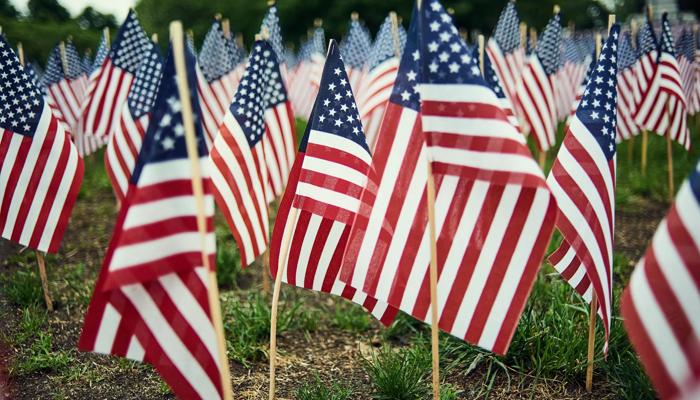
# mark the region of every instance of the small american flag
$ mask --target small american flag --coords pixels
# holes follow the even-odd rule
[[[398,69],[400,58],[406,39],[406,32],[400,24],[395,29],[389,16],[384,21],[379,30],[375,41],[370,52],[367,62],[368,73],[362,81],[357,92],[357,101],[367,142],[371,148],[374,144],[391,93]]]
[[[521,134],[510,124],[495,95],[483,80],[477,63],[439,2],[424,2],[423,9],[415,11],[395,85],[379,135],[373,162],[377,187],[368,186],[360,201],[362,207],[352,227],[341,273],[344,282],[419,319],[430,323],[429,265],[430,259],[426,191],[428,162],[432,157],[436,179],[436,225],[437,231],[439,328],[455,336],[501,354],[506,352],[540,264],[553,228],[556,206],[537,165],[532,158]],[[432,143],[426,147],[426,135]],[[452,165],[454,160],[461,160],[459,165]]]
[[[620,29],[618,25],[613,25],[592,73],[576,114],[570,123],[565,137],[547,181],[556,198],[560,210],[556,224],[564,239],[560,247],[550,256],[550,261],[558,271],[587,301],[591,301],[593,290],[597,297],[606,335],[606,352],[612,311],[612,284],[616,159],[616,112],[617,44]]]
[[[542,35],[537,42],[535,51],[528,56],[517,91],[517,101],[521,108],[525,120],[531,131],[540,150],[545,151],[550,149],[556,143],[557,119],[557,112],[555,98],[556,74],[559,67],[561,32],[560,18],[559,14],[555,14],[548,23]]]
[[[353,91],[357,92],[361,83],[364,79],[367,72],[365,66],[369,54],[372,46],[372,41],[367,29],[358,18],[352,18],[350,22],[348,32],[341,42],[339,48],[342,55],[347,72],[350,85]]]
[[[88,76],[92,71],[93,61],[91,58],[90,54],[86,52],[82,58],[81,60],[81,64],[82,72]]]
[[[498,75],[495,69],[488,52],[484,52],[483,59],[484,79],[493,92],[494,92],[499,100],[500,108],[505,112],[509,122],[520,132],[520,125],[513,106],[498,77]],[[473,49],[473,57],[478,58],[478,46]]]
[[[87,87],[81,108],[81,115],[89,99],[89,95],[93,90],[100,76],[100,71],[103,63],[109,52],[109,44],[104,32],[101,37],[97,52],[89,70],[87,73]],[[82,129],[78,126],[74,133],[75,141],[79,154],[84,157],[96,151],[102,145],[102,140],[92,135],[85,135]]]
[[[4,37],[0,35],[0,126],[2,133],[0,144],[0,227],[3,237],[40,251],[57,252],[81,184],[84,170],[83,163],[63,126],[54,115],[51,109]]]
[[[205,38],[199,53],[198,62],[200,73],[198,73],[198,91],[203,113],[203,121],[209,147],[216,136],[225,113],[233,98],[238,82],[233,82],[231,78],[235,67],[228,51],[228,45],[220,21],[214,21]]]
[[[637,49],[639,53],[639,57],[634,67],[637,73],[637,77],[639,92],[635,98],[635,108],[642,100],[642,96],[648,89],[649,84],[652,80],[655,72],[658,55],[658,45],[656,36],[651,21],[647,19],[637,35]],[[635,118],[638,116],[635,113]]]
[[[634,66],[638,59],[638,55],[636,49],[632,47],[631,36],[629,32],[624,32],[619,42],[618,57],[618,61],[617,92],[618,96],[617,109],[617,131],[618,141],[630,139],[634,136],[638,135],[641,130],[634,120],[635,110],[635,99],[641,97],[636,72]]]
[[[273,201],[272,197],[280,196],[284,191],[293,162],[297,143],[294,116],[291,103],[287,95],[286,78],[287,71],[282,44],[281,30],[276,8],[273,4],[269,9],[262,23],[261,30],[266,29],[269,35],[269,41],[274,51],[276,60],[271,62],[277,62],[279,66],[279,72],[275,71],[268,77],[268,83],[264,94],[267,107],[265,114],[265,125],[266,129],[264,142],[268,181],[268,200]]]
[[[47,62],[46,70],[43,76],[43,84],[47,90],[47,94],[56,106],[63,121],[65,121],[67,130],[73,131],[79,118],[85,89],[78,80],[82,74],[81,70],[76,71],[73,65],[68,63],[68,49],[66,46],[66,60],[65,67],[61,55],[58,45],[52,51]]]
[[[153,44],[148,53],[144,55],[142,64],[136,73],[126,101],[120,113],[120,119],[109,139],[106,150],[104,154],[106,171],[112,185],[115,195],[120,202],[124,201],[146,130],[147,131],[153,107],[162,75],[162,60],[158,47]],[[166,120],[158,122],[163,125],[170,122]]]
[[[622,298],[621,310],[630,340],[638,354],[660,398],[669,399],[697,399],[700,392],[700,282],[700,231],[698,223],[700,219],[700,163],[698,163],[678,192],[675,203],[659,226],[644,256],[637,265]]]
[[[669,137],[689,150],[691,143],[690,133],[687,126],[687,101],[683,91],[679,65],[676,56],[671,28],[668,19],[667,12],[662,15],[662,36],[658,59],[653,66],[653,71],[642,92],[642,100],[636,104],[636,122],[641,126],[662,135]]]
[[[502,11],[492,37],[488,40],[487,52],[504,90],[513,104],[516,98],[516,90],[521,78],[521,74],[525,64],[525,50],[521,45],[520,41],[519,24],[520,22],[515,5],[515,1],[510,1]]]
[[[338,276],[353,219],[359,209],[360,194],[367,183],[371,167],[371,157],[364,136],[357,108],[346,71],[335,42],[331,41],[323,73],[319,94],[293,168],[291,178],[278,212],[270,248],[270,266],[272,275],[276,276],[281,265],[287,264],[282,281],[301,287],[342,296],[363,306],[386,325],[390,324],[397,313],[396,309],[376,300],[340,281]],[[289,249],[282,249],[285,237],[290,237]],[[287,259],[281,259],[283,253],[287,251]]]
[[[570,113],[572,104],[575,100],[580,84],[585,78],[589,63],[586,56],[580,52],[580,49],[575,39],[571,37],[563,38],[563,49],[560,61],[561,66],[557,74],[556,83],[557,81],[556,95],[558,120],[565,121]]]
[[[690,110],[691,105],[694,100],[695,82],[695,40],[691,31],[684,27],[678,42],[678,55],[677,57],[680,70],[681,81],[684,94],[688,104],[688,110],[689,114],[694,113]]]
[[[268,206],[266,190],[267,176],[264,149],[266,100],[265,95],[271,75],[275,72],[279,77],[279,68],[270,43],[266,41],[256,41],[248,61],[247,68],[232,102],[224,118],[211,150],[212,175],[217,203],[222,211],[233,234],[241,254],[242,265],[247,266],[267,249],[269,229]]]
[[[120,28],[115,40],[97,73],[89,84],[87,99],[84,105],[78,127],[79,133],[84,136],[92,136],[104,143],[119,121],[120,112],[127,97],[135,75],[145,55],[152,44],[141,27],[134,11],[130,10],[129,14]]]
[[[311,112],[318,89],[312,82],[312,73],[316,62],[322,62],[323,56],[317,53],[314,44],[314,40],[310,40],[302,43],[299,55],[299,62],[293,72],[293,79],[290,80],[289,91],[289,95],[294,111],[295,116],[307,120]]]
[[[222,397],[221,365],[229,361],[221,359],[209,301],[210,270],[204,266],[203,251],[208,255],[210,265],[214,266],[216,249],[213,227],[214,207],[211,181],[208,173],[207,150],[199,118],[199,109],[196,96],[195,57],[186,51],[187,77],[195,119],[197,143],[203,182],[207,232],[205,249],[197,223],[197,213],[192,180],[192,166],[187,154],[181,109],[171,48],[163,72],[163,77],[153,111],[153,121],[146,134],[115,229],[85,320],[79,343],[79,350],[114,355],[152,364],[178,398],[218,399]]]

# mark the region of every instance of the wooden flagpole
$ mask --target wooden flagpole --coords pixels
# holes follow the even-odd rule
[[[589,317],[588,343],[587,354],[586,386],[586,390],[590,393],[592,391],[593,377],[595,346],[595,335],[598,301],[595,290],[592,290],[592,294],[590,306]],[[599,33],[595,35],[596,61],[600,55],[601,49],[601,34]],[[608,20],[608,33],[616,20],[615,14],[610,14]]]
[[[208,270],[209,280],[208,294],[211,316],[217,337],[223,397],[226,400],[231,400],[233,396],[228,359],[226,351],[221,311],[219,300],[219,294],[215,271],[211,267],[208,254],[206,250],[207,234],[203,186],[200,169],[200,158],[198,153],[192,107],[187,79],[184,46],[184,36],[181,21],[173,21],[170,25],[170,37],[172,42],[176,71],[177,84],[181,102],[183,121],[188,157],[191,163],[192,171],[192,187],[196,203],[198,228],[200,235],[203,265]]]
[[[667,132],[666,137],[667,163],[667,167],[668,189],[669,203],[673,204],[675,194],[674,183],[673,158],[672,141],[670,137],[670,132]],[[668,114],[671,115],[668,102],[666,104]]]
[[[37,250],[35,252],[38,266],[42,289],[46,306],[48,311],[52,311],[54,310],[52,298],[51,298],[48,285],[48,280],[46,271],[45,260],[43,253]],[[19,60],[21,65],[24,66],[25,64],[25,56],[22,43],[20,41],[17,45],[17,51]]]
[[[151,37],[151,41],[155,44],[159,43],[158,42],[158,35],[157,33],[153,33]]]
[[[432,363],[432,374],[433,400],[439,400],[439,384],[440,380],[439,373],[439,326],[438,328],[439,319],[438,315],[437,286],[438,275],[437,268],[436,227],[435,210],[435,187],[434,178],[430,161],[426,161],[427,167],[427,200],[429,227],[429,237],[431,249],[430,269],[430,290],[431,312],[431,341]]]
[[[68,74],[68,65],[66,55],[65,42],[61,41],[59,44],[61,63],[63,70],[64,74]]]
[[[105,37],[106,46],[108,50],[111,46],[110,35],[110,31],[108,27],[106,27],[103,29],[103,33]]]
[[[283,276],[286,272],[287,261],[291,245],[291,241],[293,224],[287,224],[284,231],[281,246],[281,253],[279,258],[279,262],[276,274],[271,308],[270,337],[269,365],[269,400],[274,400],[276,395],[276,373],[277,341],[276,335],[278,306]],[[299,210],[295,207],[291,207],[288,221],[296,221]]]

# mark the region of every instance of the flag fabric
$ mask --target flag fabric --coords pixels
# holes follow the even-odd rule
[[[367,30],[358,18],[352,18],[350,22],[347,34],[340,43],[340,49],[347,72],[349,83],[354,93],[357,93],[361,82],[365,79],[366,73],[365,65],[372,46],[372,40]]]
[[[700,313],[700,230],[697,223],[700,219],[700,164],[699,162],[681,187],[671,208],[666,217],[660,224],[644,256],[638,263],[622,298],[621,310],[630,340],[638,354],[660,398],[669,399],[696,399],[700,388]]]
[[[109,44],[104,33],[103,33],[100,40],[96,54],[91,67],[87,74],[87,87],[81,110],[81,115],[84,110],[85,104],[89,99],[89,95],[93,88],[96,84],[100,74],[101,67],[109,51]],[[93,153],[103,144],[102,140],[92,135],[87,135],[79,125],[73,134],[79,154],[83,157]]]
[[[276,6],[271,5],[261,25],[261,31],[266,30],[269,36],[268,41],[274,50],[276,61],[269,60],[279,64],[279,72],[273,71],[264,94],[264,101],[267,106],[264,117],[266,130],[263,142],[265,149],[265,158],[267,169],[269,192],[268,201],[283,194],[294,159],[296,144],[296,130],[292,106],[287,94],[286,81],[287,71],[279,21]]]
[[[605,352],[607,348],[612,312],[612,283],[616,166],[616,112],[617,46],[620,28],[616,23],[610,30],[608,38],[603,46],[576,114],[568,126],[566,135],[548,177],[547,182],[556,198],[559,210],[556,224],[564,239],[561,245],[550,257],[550,262],[566,281],[589,302],[595,292],[606,335]]]
[[[525,49],[521,46],[520,39],[519,24],[520,22],[515,5],[515,1],[511,0],[502,11],[492,36],[488,41],[486,51],[501,84],[512,104],[516,99],[516,92],[521,78],[521,74],[525,65]]]
[[[692,110],[693,106],[695,86],[695,73],[696,66],[694,65],[695,61],[695,40],[691,31],[685,28],[684,27],[678,42],[678,61],[683,92],[686,99],[688,113],[693,114]]]
[[[296,116],[304,119],[308,118],[312,110],[320,82],[320,77],[325,60],[325,35],[321,26],[314,29],[310,39],[302,46],[300,54],[300,62],[295,73],[295,78],[290,87],[290,97],[293,107]]]
[[[119,202],[124,201],[140,149],[149,124],[152,110],[158,90],[162,73],[162,60],[157,45],[152,45],[136,73],[126,101],[120,113],[120,119],[109,139],[104,156],[105,168],[115,194]],[[172,122],[167,119],[157,122],[161,125],[166,126]]]
[[[679,64],[676,58],[673,38],[667,14],[665,12],[662,17],[662,36],[658,59],[653,66],[653,71],[642,92],[642,97],[635,107],[637,113],[635,119],[640,126],[664,136],[668,136],[683,146],[686,150],[690,149],[691,140],[687,124],[687,102],[683,91]]]
[[[689,113],[694,115],[700,112],[700,33],[694,32],[695,37],[694,40],[694,55],[695,53],[694,69],[695,73],[694,74],[695,78],[694,79],[695,83],[693,91],[693,95],[691,96],[689,108]]]
[[[265,114],[268,107],[266,103],[270,77],[274,74],[279,75],[279,69],[274,52],[268,41],[256,41],[248,61],[247,67],[232,103],[226,113],[212,147],[210,155],[215,197],[240,250],[242,265],[247,266],[265,251],[268,245],[269,225],[266,184],[268,180],[265,159]]]
[[[82,58],[81,60],[81,64],[82,72],[88,76],[92,71],[93,60],[91,58],[90,54],[86,52]]]
[[[93,61],[91,70],[88,75],[93,78],[92,74],[93,74],[102,67],[102,65],[109,52],[110,47],[111,46],[104,31],[100,38],[100,41]],[[89,80],[92,81],[92,79]]]
[[[78,126],[79,134],[87,137],[92,136],[104,144],[119,121],[120,112],[127,97],[135,75],[145,55],[152,44],[141,27],[134,11],[131,10],[119,30],[113,44],[109,50],[99,69],[90,81],[87,98],[82,111]]]
[[[197,146],[202,173],[207,232],[206,240],[202,240],[197,225],[197,212],[192,183],[192,166],[187,154],[184,132],[182,116],[171,46],[169,55],[163,69],[163,76],[153,111],[153,121],[170,120],[169,124],[150,124],[133,173],[126,198],[120,210],[115,229],[85,319],[79,343],[79,350],[114,355],[152,364],[178,398],[221,399],[222,395],[221,367],[227,360],[221,359],[209,301],[210,272],[204,265],[202,252],[206,252],[211,266],[215,265],[214,203],[208,170],[207,153],[201,125],[196,125]],[[186,67],[193,112],[199,114],[195,76],[195,57],[186,50]]]
[[[637,49],[639,53],[639,57],[634,67],[637,72],[637,77],[639,89],[638,97],[635,97],[635,106],[642,101],[642,95],[648,90],[649,82],[651,82],[653,77],[658,56],[659,47],[655,32],[651,21],[647,19],[637,35]]]
[[[0,145],[0,226],[2,237],[43,252],[57,252],[81,185],[84,169],[83,163],[63,126],[54,115],[51,109],[4,37],[0,34],[0,68],[2,72],[0,91],[0,126],[2,133]]]
[[[636,73],[634,66],[638,58],[636,50],[632,47],[631,36],[629,32],[624,32],[620,39],[618,52],[617,99],[617,141],[627,140],[639,134],[640,129],[634,120],[635,108],[635,98],[640,98],[639,87]]]
[[[397,78],[379,135],[373,161],[377,185],[364,190],[360,203],[363,207],[353,223],[341,273],[344,282],[423,321],[430,322],[428,211],[426,194],[428,161],[432,161],[436,184],[435,206],[438,264],[438,324],[441,329],[469,342],[501,354],[506,352],[536,275],[553,228],[556,207],[541,172],[532,158],[521,134],[510,124],[495,95],[481,77],[478,63],[460,37],[449,16],[437,1],[430,1],[414,12]],[[452,165],[457,158],[472,165]],[[450,56],[444,60],[439,57],[444,51]]]
[[[367,183],[371,168],[371,156],[362,131],[361,122],[344,64],[335,42],[331,40],[317,99],[294,164],[290,181],[280,204],[270,245],[270,268],[274,278],[279,272],[280,266],[285,265],[285,270],[282,281],[292,285],[342,296],[363,306],[385,325],[389,325],[397,314],[398,310],[363,293],[340,281],[338,277],[353,219],[359,209],[360,194]],[[290,238],[286,244],[284,238]]]
[[[208,146],[211,147],[225,113],[233,98],[236,88],[232,79],[234,68],[233,59],[229,53],[228,46],[220,21],[215,20],[206,35],[198,56],[198,68],[197,73],[199,97],[203,115],[203,122]]]
[[[406,33],[400,25],[394,28],[391,19],[388,15],[381,25],[367,61],[367,74],[360,84],[357,94],[357,101],[367,142],[371,149],[375,143],[378,131],[391,93],[398,69],[401,53],[405,45]]]
[[[84,87],[77,81],[83,72],[69,68],[67,50],[65,64],[58,45],[52,51],[47,62],[46,70],[43,76],[43,84],[47,90],[47,94],[56,106],[66,126],[67,131],[73,131],[80,114],[82,102],[84,94]]]
[[[560,62],[560,68],[557,74],[556,83],[557,81],[556,93],[558,121],[565,121],[570,114],[571,109],[571,105],[575,100],[580,84],[585,78],[589,65],[584,54],[581,53],[579,47],[574,38],[568,37],[563,40],[563,47],[562,56]]]
[[[579,81],[574,99],[571,105],[571,109],[567,121],[567,125],[575,115],[586,88],[588,81],[596,62],[595,57],[591,57],[586,59],[586,63],[588,64],[585,74],[581,81]],[[594,52],[591,53],[595,56]]]
[[[495,69],[488,52],[484,52],[483,57],[483,77],[485,81],[498,98],[500,107],[505,113],[510,123],[519,131],[521,130],[520,124],[516,115],[512,104],[498,77],[498,75]],[[474,55],[473,56],[478,59],[478,47],[475,47],[473,51]]]
[[[540,151],[547,151],[556,143],[557,123],[557,111],[555,93],[557,71],[559,67],[561,32],[560,18],[559,14],[555,14],[549,21],[542,35],[537,42],[534,52],[528,56],[522,73],[521,80],[517,87],[517,102],[521,108],[523,116],[533,135]]]

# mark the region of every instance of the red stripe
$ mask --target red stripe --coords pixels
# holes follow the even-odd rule
[[[0,209],[0,228],[4,229],[9,211],[13,206],[12,200],[18,181],[20,175],[24,168],[27,158],[28,153],[32,143],[32,139],[29,137],[22,136],[17,152],[14,163],[10,166],[5,166],[3,162],[3,167],[7,168],[11,168],[7,183],[5,187],[5,192],[2,201],[2,206]]]

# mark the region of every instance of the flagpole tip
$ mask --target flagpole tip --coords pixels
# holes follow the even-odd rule
[[[560,6],[557,4],[555,4],[553,8],[553,13],[555,14],[559,14],[560,12]]]
[[[217,21],[221,21],[223,17],[222,18],[222,13],[216,13],[214,16],[215,20]]]
[[[359,13],[357,11],[353,11],[351,14],[351,20],[356,21],[360,20],[359,19]]]
[[[170,41],[173,42],[181,41],[183,36],[183,26],[181,21],[177,20],[171,22],[169,27]]]
[[[318,28],[323,26],[323,19],[319,18],[316,18],[314,21],[314,27],[316,27]]]
[[[447,11],[448,15],[452,16],[456,13],[455,12],[454,8],[450,7],[449,6],[446,10],[446,13]]]
[[[276,3],[276,1],[274,0],[268,0],[267,2],[267,6],[270,7],[274,6]]]

